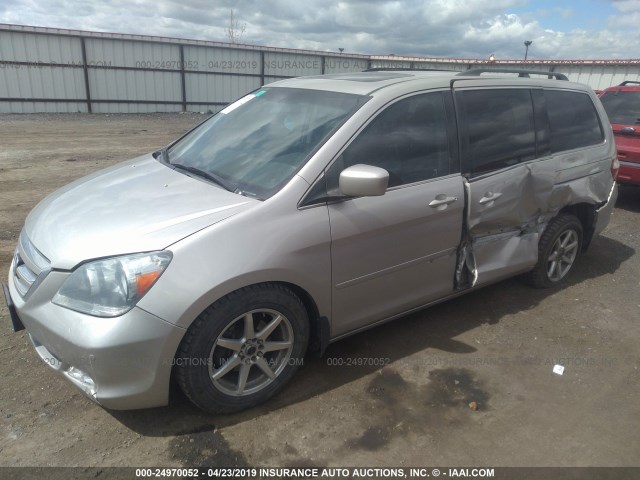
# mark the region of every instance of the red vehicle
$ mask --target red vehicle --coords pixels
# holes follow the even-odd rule
[[[612,126],[615,138],[620,166],[617,176],[618,183],[640,185],[640,81],[625,81],[619,85],[605,89],[600,95],[600,99],[607,113]]]

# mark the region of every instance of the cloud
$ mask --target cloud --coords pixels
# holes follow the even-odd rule
[[[607,23],[609,29],[623,29],[632,30],[632,39],[634,32],[636,41],[640,38],[638,31],[638,27],[640,24],[640,0],[613,0],[612,5],[613,3],[614,8],[620,12],[620,14],[613,15],[608,18]]]
[[[561,31],[544,28],[545,13],[526,8],[530,2],[523,0],[365,0],[266,0],[260,2],[245,0],[133,0],[40,0],[4,0],[0,10],[0,22],[56,27],[225,41],[230,9],[234,9],[237,19],[246,26],[243,42],[275,46],[335,51],[341,47],[347,52],[467,58],[485,58],[492,53],[499,59],[522,58],[524,51],[523,40],[533,40],[528,58],[632,58],[640,48],[637,26],[640,22],[640,0],[610,0],[613,15],[602,21],[602,28],[594,31],[577,29]],[[560,8],[550,14],[562,18],[571,17],[571,8]]]
[[[562,19],[567,19],[571,18],[574,14],[574,10],[570,8],[566,8],[556,7],[553,9],[553,13],[559,15]]]
[[[623,13],[636,12],[640,11],[640,0],[612,0],[613,7],[619,11]]]

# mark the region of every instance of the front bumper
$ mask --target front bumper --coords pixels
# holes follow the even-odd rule
[[[174,355],[186,330],[169,323],[137,307],[122,316],[114,318],[97,318],[54,305],[51,300],[69,274],[57,271],[50,272],[25,301],[16,289],[13,280],[13,264],[9,272],[8,293],[8,303],[13,303],[17,316],[28,332],[38,354],[48,366],[59,372],[80,389],[90,398],[106,408],[113,409],[132,409],[162,406],[168,403],[170,378]]]

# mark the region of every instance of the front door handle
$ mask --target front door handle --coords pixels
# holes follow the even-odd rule
[[[429,206],[433,208],[444,209],[447,205],[453,203],[459,199],[457,197],[447,196],[441,194],[436,196],[434,200],[429,203]]]
[[[496,192],[487,192],[479,201],[479,203],[483,205],[487,204],[491,204],[497,199],[502,196],[502,193]]]

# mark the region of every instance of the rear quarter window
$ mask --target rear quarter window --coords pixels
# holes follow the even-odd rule
[[[585,93],[557,90],[544,90],[548,118],[550,127],[550,142],[551,152],[554,153],[598,144],[604,141],[603,131],[594,105],[589,95]]]

